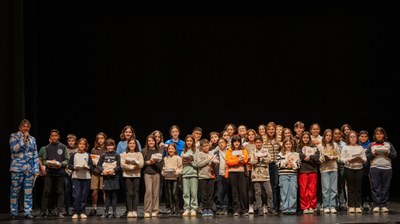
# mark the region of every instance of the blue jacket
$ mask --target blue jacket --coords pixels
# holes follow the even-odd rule
[[[10,135],[9,143],[11,152],[10,172],[32,172],[35,174],[39,174],[39,162],[37,148],[36,141],[34,137],[29,135],[27,141],[24,141],[23,134],[19,131]]]

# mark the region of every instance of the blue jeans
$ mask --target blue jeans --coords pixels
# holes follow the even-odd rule
[[[337,189],[337,182],[338,172],[336,171],[331,171],[327,172],[322,172],[321,175],[322,197],[323,195],[323,208],[334,208],[336,207]]]
[[[297,190],[298,186],[297,179],[297,174],[293,174],[285,175],[287,174],[283,175],[279,175],[279,181],[281,200],[281,211],[284,213],[295,213],[297,210]]]

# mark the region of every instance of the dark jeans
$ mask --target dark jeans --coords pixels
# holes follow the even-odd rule
[[[57,198],[57,208],[58,212],[61,212],[64,205],[64,190],[65,184],[64,180],[65,176],[51,176],[47,175],[45,176],[44,189],[42,199],[42,210],[43,212],[47,211],[48,207],[49,200],[49,196],[53,191],[54,193],[54,189],[52,189],[53,182],[55,182],[56,186]]]
[[[277,163],[270,163],[269,167],[270,181],[272,190],[273,200],[273,208],[277,211],[279,210],[279,206],[280,202],[279,197],[280,199],[279,184],[279,179],[278,166],[275,164]]]
[[[91,180],[89,179],[79,179],[73,178],[71,179],[72,183],[72,185],[73,193],[72,191],[74,202],[74,213],[81,214],[81,213],[85,213],[85,210],[87,202],[88,195],[90,190],[90,186]]]
[[[179,212],[179,198],[177,193],[178,191],[178,181],[176,180],[165,180],[165,190],[166,204],[168,204],[170,209],[172,213],[176,213]]]
[[[372,197],[374,205],[374,207],[387,207],[388,205],[390,185],[392,177],[392,169],[385,169],[371,168],[370,171],[371,185],[372,193]]]
[[[201,200],[202,204],[202,208],[205,210],[212,210],[214,191],[214,179],[199,179],[199,188],[201,189],[201,193],[202,197]]]
[[[244,172],[229,172],[229,177],[232,190],[232,204],[234,212],[241,212],[243,213],[248,211],[248,194],[246,178]]]
[[[109,208],[112,204],[113,214],[116,214],[117,198],[117,191],[119,190],[105,190],[106,195],[105,208],[105,213],[108,214],[109,212]]]
[[[126,193],[126,202],[128,211],[137,211],[137,208],[139,200],[139,194],[140,178],[122,178],[124,179],[127,192]]]
[[[72,203],[73,205],[72,197],[73,199],[72,190],[72,180],[70,176],[66,176],[64,180],[65,180],[65,184],[64,199],[64,207],[66,212],[70,211],[69,210],[69,206],[70,207]],[[75,210],[75,207],[74,208]]]
[[[217,209],[222,210],[228,210],[231,205],[231,190],[230,183],[229,179],[224,177],[223,175],[219,175],[217,178],[217,195],[216,193],[217,199],[216,201]]]

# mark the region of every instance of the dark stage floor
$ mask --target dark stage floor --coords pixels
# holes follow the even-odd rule
[[[15,220],[9,220],[9,214],[0,214],[0,223],[41,223],[45,224],[62,223],[82,223],[89,224],[112,223],[120,223],[163,224],[184,224],[227,223],[241,223],[258,223],[262,224],[269,223],[273,224],[282,223],[286,224],[309,223],[393,223],[400,223],[400,202],[393,202],[389,207],[390,211],[387,215],[382,213],[374,214],[370,212],[365,212],[362,214],[348,214],[345,212],[340,212],[337,214],[324,214],[316,213],[313,215],[307,214],[271,216],[267,215],[263,216],[251,215],[247,217],[243,216],[234,217],[231,213],[226,216],[202,217],[201,215],[197,215],[197,217],[168,217],[165,215],[160,215],[156,218],[143,218],[143,210],[141,205],[139,208],[139,218],[113,218],[101,218],[100,215],[96,217],[90,217],[86,220],[72,220],[71,216],[68,216],[63,219],[58,219],[54,217],[48,217],[47,219],[37,218],[30,220],[25,220],[22,215]],[[120,204],[117,210],[118,215],[120,215],[124,212],[125,206]],[[87,207],[87,211],[88,213],[92,207]],[[39,213],[39,211],[34,211],[34,215]]]

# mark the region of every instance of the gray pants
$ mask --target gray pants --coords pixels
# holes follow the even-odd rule
[[[257,182],[253,182],[253,186],[255,194],[255,200],[256,208],[260,211],[262,208],[262,191],[264,188],[267,198],[267,205],[268,209],[272,209],[273,207],[273,203],[272,188],[270,182],[271,181],[255,181]]]

